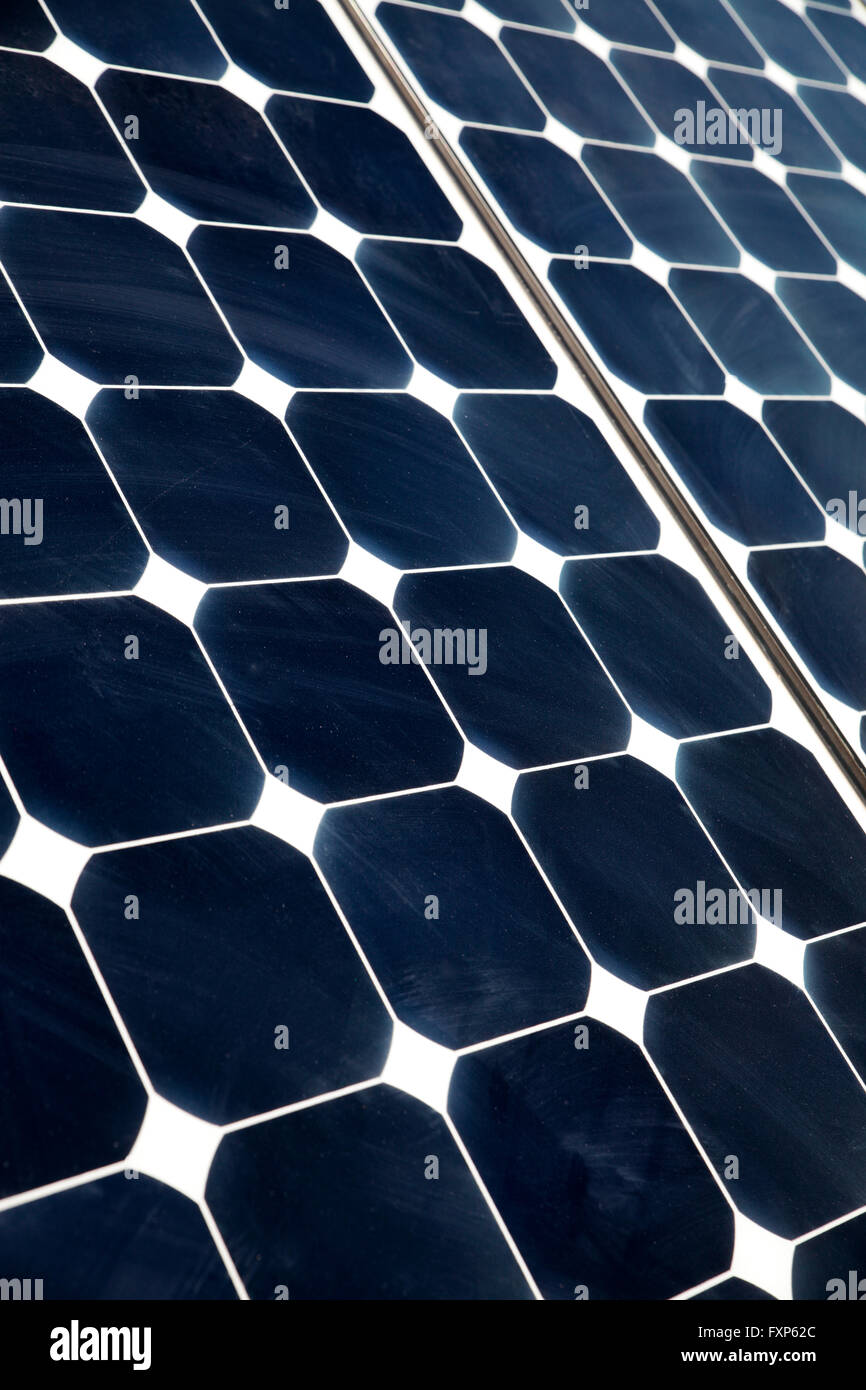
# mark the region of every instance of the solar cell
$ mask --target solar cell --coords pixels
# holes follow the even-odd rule
[[[150,1078],[164,1098],[211,1123],[223,1124],[377,1076],[387,1058],[391,1023],[308,858],[275,837],[249,826],[113,851],[93,858],[78,882],[72,906]],[[340,1022],[351,1018],[351,1046],[347,1046]],[[289,1029],[288,1047],[277,1047],[280,1027]],[[119,910],[133,895],[135,912]],[[227,975],[232,981],[230,998],[223,987]]]
[[[0,258],[49,351],[69,367],[92,380],[123,385],[128,377],[145,384],[231,385],[240,370],[241,358],[178,245],[137,219],[7,206],[0,213]],[[137,330],[142,322],[148,326],[145,334]]]
[[[236,391],[148,389],[144,388],[132,400],[122,388],[98,392],[87,413],[87,425],[155,553],[179,570],[204,584],[283,578],[339,572],[349,544],[346,537],[302,458],[278,420],[271,413]]]
[[[252,1297],[272,1300],[280,1286],[294,1299],[526,1299],[528,1287],[442,1117],[419,1101],[388,1086],[379,1086],[227,1135],[220,1146],[208,1184],[208,1199]],[[425,1168],[439,1176],[425,1181]]]
[[[288,766],[293,788],[319,800],[342,800],[451,780],[458,770],[462,745],[443,705],[417,662],[411,661],[404,633],[393,627],[396,661],[382,662],[394,620],[388,608],[346,581],[337,579],[294,584],[253,585],[210,590],[199,606],[195,626],[269,771]]]
[[[729,1156],[738,1159],[737,1200],[740,1208],[763,1227],[789,1238],[822,1225],[859,1206],[866,1154],[861,1138],[864,1092],[801,990],[775,972],[755,963],[735,972],[726,972],[653,996],[646,1010],[646,1044],[717,1172],[731,1171]],[[785,1028],[777,1027],[779,1014],[785,1014]]]
[[[518,534],[451,424],[444,415],[410,395],[388,392],[304,392],[296,393],[287,411],[287,423],[354,540],[387,564],[403,570],[510,560]]]
[[[560,767],[522,774],[516,786],[513,808],[516,821],[597,962],[630,984],[646,991],[751,958],[755,937],[754,916],[673,781],[632,755],[597,760],[588,765],[587,787],[579,792],[574,768]],[[685,883],[714,885],[734,907],[731,918],[703,924],[699,933],[687,922],[672,924],[675,895]],[[574,844],[582,846],[580,856],[574,855]]]
[[[614,1030],[592,1020],[585,1025],[565,1023],[460,1058],[455,1071],[450,1106],[454,1120],[546,1299],[663,1297],[724,1272],[730,1261],[733,1230],[731,1212],[637,1046]],[[628,1171],[624,1182],[609,1159],[619,1154]]]
[[[315,206],[259,115],[245,102],[218,85],[110,69],[101,76],[95,88],[120,132],[134,150],[136,160],[152,190],[189,216],[204,221],[235,222],[307,228],[316,214]]]

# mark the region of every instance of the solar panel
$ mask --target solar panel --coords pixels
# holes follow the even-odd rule
[[[864,24],[846,5],[619,0],[369,4],[370,29],[348,0],[199,0],[134,8],[16,0],[0,19],[0,419],[4,444],[0,547],[0,1011],[0,1277],[37,1280],[44,1299],[780,1299],[826,1297],[864,1251],[862,990],[866,809],[838,764],[838,747],[759,629],[761,618],[803,665],[813,698],[855,744],[866,699],[857,615],[864,581],[856,504],[862,438],[860,87]],[[628,415],[660,449],[690,511],[691,541],[622,434]],[[545,305],[545,294],[575,329],[618,404],[600,400]],[[770,110],[765,149],[730,131],[726,104]],[[705,149],[707,109],[724,106],[725,153]],[[715,543],[746,595],[735,592],[701,540]]]

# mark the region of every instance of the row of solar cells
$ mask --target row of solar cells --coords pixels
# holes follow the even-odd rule
[[[529,1290],[441,1115],[375,1080],[389,1047],[390,1023],[306,858],[259,831],[240,829],[126,852],[138,861],[121,869],[116,856],[104,856],[86,872],[76,900],[110,987],[158,1086],[192,1111],[220,1118],[318,1087],[370,1087],[223,1136],[209,1176],[206,1197],[251,1297],[334,1298],[522,1298]],[[449,1096],[449,1113],[544,1297],[571,1298],[580,1285],[593,1298],[666,1298],[726,1273],[732,1259],[733,1214],[637,1046],[601,1023],[571,1020],[458,1058]],[[797,1238],[863,1205],[865,1094],[801,991],[774,973],[753,964],[656,995],[647,1004],[645,1045],[720,1177],[733,1153],[742,1156],[735,1197],[741,1210],[781,1236]],[[5,882],[2,968],[5,1053],[14,1038],[14,1062],[2,1101],[4,1132],[16,1136],[3,1161],[4,1191],[123,1161],[141,1123],[146,1097],[63,913],[27,889]],[[0,1213],[0,1259],[4,1268],[40,1274],[48,1297],[231,1298],[231,1286],[197,1209],[185,1197],[144,1176],[114,1174]],[[819,1298],[862,1259],[865,1217],[804,1240],[794,1251],[794,1297]],[[142,874],[142,920],[119,928],[119,894]],[[207,1001],[212,980],[230,975],[234,986],[216,1010],[195,1011],[193,995]],[[290,1051],[274,1052],[273,1021],[293,1019]],[[539,969],[525,955],[517,987],[529,998]],[[762,1297],[757,1289],[723,1283],[708,1296]],[[297,910],[290,934],[281,929],[282,904],[289,893]],[[452,1009],[466,982],[454,975],[446,991]],[[547,993],[566,957],[548,961]],[[417,990],[426,986],[423,962],[410,969]],[[150,921],[148,960],[136,942]],[[487,837],[487,850],[501,852],[501,834]],[[432,1158],[438,1166],[436,1183],[423,1179]],[[821,955],[813,984],[821,998]],[[230,944],[240,928],[246,949]]]

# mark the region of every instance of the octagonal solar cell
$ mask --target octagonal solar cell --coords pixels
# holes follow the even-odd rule
[[[79,213],[35,210],[6,206],[0,213],[0,257],[49,350],[68,366],[93,380],[123,385],[128,376],[143,384],[231,385],[243,362],[179,246],[136,219]]]
[[[542,389],[554,386],[558,369],[496,273],[483,261],[458,247],[390,241],[364,241],[358,251],[357,262],[420,364],[455,386],[468,389],[515,387]]]
[[[330,810],[318,830],[315,854],[390,1001],[405,1024],[444,1046],[458,1048],[576,1011],[584,1005],[589,981],[589,962],[503,812],[461,788],[453,787]]]
[[[729,1267],[733,1233],[731,1211],[639,1049],[620,1034],[593,1019],[562,1024],[462,1057],[456,1065],[448,1108],[472,1158],[546,1299],[663,1299],[723,1272]]]
[[[90,406],[86,420],[156,554],[182,571],[205,583],[336,573],[343,563],[349,542],[280,420],[242,395],[229,391],[142,390],[131,400],[125,390],[101,391]]]
[[[263,776],[188,627],[135,596],[33,603],[0,607],[0,751],[29,812],[55,830],[88,845],[108,843],[248,818],[260,795]]]
[[[484,751],[515,769],[623,748],[629,736],[630,714],[558,597],[548,587],[513,566],[497,567],[433,572],[403,577],[395,594],[395,609],[402,622],[409,622],[422,651],[429,652],[430,673],[468,737]]]
[[[273,1300],[276,1285],[284,1286],[291,1300],[530,1299],[531,1291],[442,1117],[416,1099],[387,1086],[379,1086],[227,1135],[217,1152],[207,1186],[207,1199],[252,1299]],[[431,1155],[437,1160],[436,1181],[424,1179]]]
[[[290,786],[321,801],[342,800],[453,779],[462,759],[463,743],[426,677],[412,657],[389,609],[342,579],[263,585],[209,591],[199,606],[195,626],[268,768],[286,767]]]
[[[223,1124],[377,1076],[386,1062],[392,1024],[363,964],[307,858],[280,840],[250,826],[102,854],[91,861],[76,887],[73,908],[155,1089],[167,1100],[211,1123]],[[133,893],[138,913],[130,918],[120,909]],[[287,1029],[287,1046],[278,1046],[280,1029]]]
[[[228,90],[217,85],[122,71],[108,71],[100,77],[96,88],[154,192],[197,220],[308,227],[316,214],[315,205],[259,114]],[[128,139],[130,113],[135,116],[134,136]]]
[[[0,200],[131,212],[140,205],[146,190],[86,85],[53,62],[31,54],[0,51]]]
[[[190,239],[188,249],[246,352],[256,364],[290,384],[310,387],[381,388],[406,386],[413,365],[351,261],[318,237],[285,231],[199,226]]]

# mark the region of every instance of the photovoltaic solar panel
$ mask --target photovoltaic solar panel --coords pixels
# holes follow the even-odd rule
[[[544,315],[533,277],[552,294],[755,604],[792,650],[852,745],[866,704],[860,494],[862,463],[863,20],[848,7],[763,0],[496,0],[486,5],[371,4],[372,47],[340,0],[200,0],[135,8],[32,0],[0,16],[0,426],[4,444],[0,592],[0,1276],[41,1279],[46,1299],[818,1299],[864,1257],[863,1024],[866,810],[701,552],[684,535]],[[437,154],[445,138],[526,261],[521,275]],[[418,123],[376,57],[376,35],[427,103]],[[728,105],[771,112],[763,145],[730,132]],[[724,108],[726,148],[706,147],[708,106]]]

